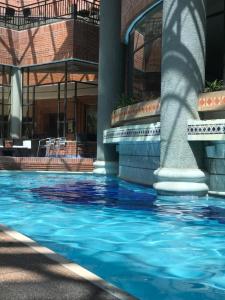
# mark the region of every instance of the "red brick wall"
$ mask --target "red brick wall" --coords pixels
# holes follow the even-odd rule
[[[64,59],[73,57],[73,20],[68,20],[70,21],[61,22],[30,29],[21,31],[19,33],[19,51],[18,60],[20,65],[25,65],[41,63]]]
[[[45,99],[36,101],[35,106],[35,135],[41,135],[45,134],[50,125],[48,115],[51,114],[57,114],[57,100],[55,99],[50,99],[44,100]],[[77,98],[76,111],[76,117],[75,119],[77,120],[76,124],[77,128],[76,129],[78,133],[85,133],[85,106],[88,105],[97,105],[97,100],[96,96],[92,96],[91,95],[87,96],[81,96]],[[69,120],[73,120],[74,118],[74,104],[73,99],[68,99],[67,104],[67,119]],[[62,105],[63,107],[63,102]],[[73,135],[74,137],[74,132]]]
[[[155,1],[153,0],[122,0],[122,17],[121,22],[122,20],[122,24],[121,28],[122,36],[123,37],[132,21],[143,11],[151,4]]]
[[[74,32],[75,45],[74,52],[74,57],[84,60],[92,61],[94,62],[98,62],[99,46],[99,28],[100,27],[85,23],[81,21],[76,21]]]
[[[2,28],[0,28],[0,64],[17,64],[18,46],[18,32],[13,30]]]
[[[75,57],[80,59],[98,62],[98,27],[77,20],[76,22],[74,31],[74,21],[70,20],[66,21],[55,23],[21,31],[17,31],[3,28],[0,28],[0,64],[17,64],[21,66],[26,65],[46,63],[58,60]]]
[[[134,59],[134,68],[140,70],[144,71],[145,66],[144,65],[144,55],[145,55],[144,51],[144,47],[139,50],[140,51],[135,52]],[[134,34],[134,51],[135,51],[140,48],[140,47],[144,45],[144,36],[137,31],[135,31]]]
[[[93,171],[93,159],[89,158],[79,158],[81,159],[76,158],[72,159],[72,158],[66,158],[32,157],[6,157],[2,156],[0,159],[0,170],[34,170],[51,171],[55,170],[60,171],[76,171],[89,172]]]

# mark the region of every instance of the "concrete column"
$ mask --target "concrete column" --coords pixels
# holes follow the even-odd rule
[[[12,69],[11,86],[11,103],[10,130],[10,134],[11,138],[21,138],[22,118],[22,74],[21,69],[17,68]]]
[[[110,174],[116,174],[118,171],[118,166],[115,146],[107,145],[103,145],[103,131],[111,127],[111,115],[116,103],[121,95],[123,86],[123,46],[121,42],[121,0],[115,0],[111,1],[107,0],[102,0],[101,3],[100,13],[101,17],[100,26],[100,41],[99,64],[99,75],[98,98],[97,144],[97,160],[95,163],[95,173]]]
[[[183,194],[205,195],[209,189],[205,183],[205,175],[199,168],[199,164],[201,157],[201,152],[198,146],[188,143],[187,138],[187,119],[199,119],[197,107],[197,99],[204,86],[205,76],[205,33],[206,13],[205,0],[188,1],[184,0],[164,0],[163,7],[163,34],[162,57],[161,107],[161,148],[160,167],[156,172],[157,182],[154,186],[160,194],[166,194],[174,193]]]

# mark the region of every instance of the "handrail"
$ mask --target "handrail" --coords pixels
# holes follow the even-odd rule
[[[15,5],[5,3],[0,1],[0,6],[8,7],[17,8],[19,11],[20,7]]]
[[[37,6],[45,4],[47,2],[49,2],[54,3],[53,0],[44,0],[34,3],[24,5],[21,7],[19,8],[24,8],[28,7]],[[50,3],[47,3],[48,4]]]
[[[99,14],[100,2],[96,1],[92,2],[88,0],[42,0],[42,1],[28,5],[19,6],[10,5],[0,2],[0,25],[5,27],[19,30],[38,26],[43,24],[50,23],[59,19],[69,18],[74,19],[78,19],[88,23],[99,25]]]

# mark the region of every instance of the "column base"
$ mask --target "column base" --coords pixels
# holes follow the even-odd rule
[[[118,162],[101,161],[98,161],[94,162],[94,169],[93,173],[97,174],[110,175],[117,175],[118,173]]]
[[[198,169],[187,169],[165,168],[161,168],[157,170],[154,173],[157,178],[157,182],[153,185],[157,192],[162,195],[188,195],[205,196],[208,192],[208,187],[206,183],[206,177],[205,173]]]

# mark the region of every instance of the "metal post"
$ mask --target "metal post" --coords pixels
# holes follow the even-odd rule
[[[5,66],[3,66],[2,69],[2,114],[1,116],[2,120],[1,133],[1,137],[5,138],[3,137],[5,137],[4,134],[5,123],[4,118],[4,84],[5,70]]]
[[[61,136],[60,135],[60,82],[58,82],[58,97],[57,101],[58,99],[57,104],[57,137]]]
[[[33,116],[32,121],[32,138],[34,137],[35,125],[35,96],[36,86],[33,86],[33,98],[32,96],[33,100],[32,98],[33,105],[32,118]]]
[[[45,13],[45,24],[47,21],[47,0],[45,0],[45,11],[44,9]]]
[[[23,130],[24,124],[23,126],[24,119],[23,121],[24,116],[23,115],[24,99],[24,70],[26,70],[22,68],[21,71],[21,79],[22,83],[21,92],[22,90],[21,95],[21,102],[22,110],[21,125],[21,129],[23,135]],[[12,92],[11,93],[12,95]],[[12,103],[11,104],[12,106]]]
[[[66,127],[67,119],[67,96],[68,80],[68,65],[66,61],[65,64],[65,75],[64,92],[64,121],[63,132],[63,136],[66,137],[66,129],[67,125]]]
[[[27,108],[26,123],[26,134],[28,133],[27,137],[30,137],[28,136],[29,134],[29,128],[28,130],[29,126],[28,124],[29,120],[28,122],[29,118],[30,104],[30,98],[29,100],[30,96],[29,98],[30,87],[29,89],[30,80],[29,75],[30,77],[29,66],[27,69]]]
[[[133,96],[133,92],[134,76],[133,78],[134,74],[132,73],[134,73],[133,69],[134,65],[134,35],[131,35],[130,37],[128,51],[128,58],[127,69],[128,79],[126,88],[127,94],[130,98],[131,97]]]
[[[77,82],[75,82],[75,86],[74,101],[74,124],[75,130],[74,135],[77,140]]]

